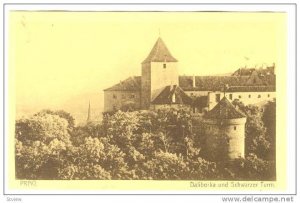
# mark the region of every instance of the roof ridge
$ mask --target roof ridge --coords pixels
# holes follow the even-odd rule
[[[160,36],[155,44],[156,45],[155,48],[156,46],[156,50],[154,56],[155,57],[156,57],[159,49],[158,42],[160,40]]]

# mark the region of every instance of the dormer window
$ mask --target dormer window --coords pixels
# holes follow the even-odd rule
[[[163,67],[165,70],[167,66],[164,62]]]

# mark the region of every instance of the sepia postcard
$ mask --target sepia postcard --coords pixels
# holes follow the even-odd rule
[[[130,10],[98,9],[67,10],[43,7],[36,9],[8,9],[6,16],[6,61],[8,95],[7,102],[8,127],[6,137],[7,168],[6,175],[7,190],[27,192],[60,191],[64,193],[75,191],[98,193],[136,191],[147,193],[154,190],[158,193],[180,191],[200,194],[233,192],[238,193],[256,192],[271,193],[284,193],[290,186],[293,173],[289,167],[292,146],[295,134],[288,134],[288,117],[290,109],[289,76],[296,69],[290,63],[293,52],[289,51],[290,4],[286,9],[277,7],[262,11],[229,9],[183,10],[156,8]]]

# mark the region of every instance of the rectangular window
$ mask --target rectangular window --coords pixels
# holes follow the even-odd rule
[[[251,95],[249,93],[248,98],[251,98]]]
[[[258,98],[261,98],[261,95],[258,95]]]
[[[232,98],[232,94],[229,94],[229,99],[232,100],[233,96]]]
[[[234,126],[234,130],[236,130],[236,126]]]
[[[243,97],[240,95],[237,97],[241,99]]]
[[[268,94],[268,97],[270,97],[270,94]]]
[[[216,94],[216,102],[219,102],[220,100],[220,94]]]
[[[165,69],[166,68],[166,64],[163,64],[163,68]]]

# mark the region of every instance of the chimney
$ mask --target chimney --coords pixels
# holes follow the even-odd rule
[[[192,79],[193,81],[193,88],[197,87],[196,86],[195,76],[194,74]]]

